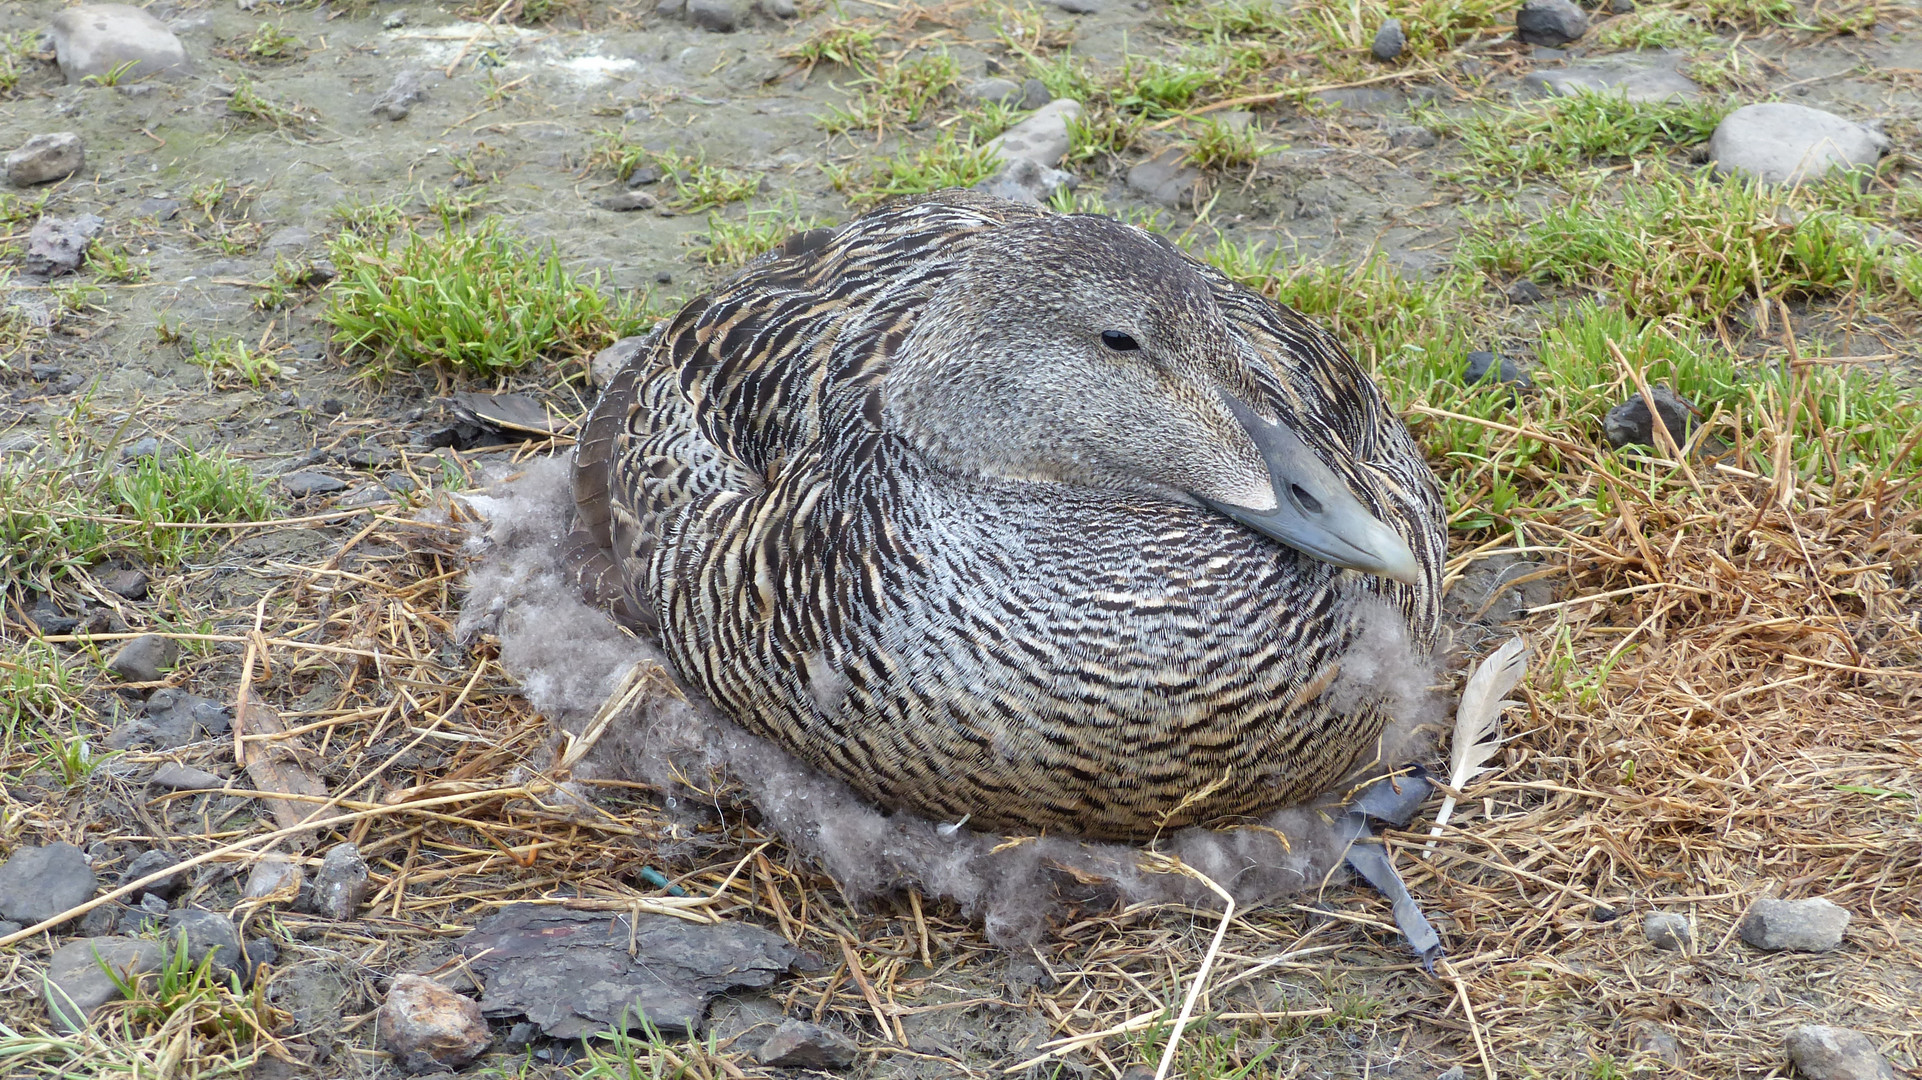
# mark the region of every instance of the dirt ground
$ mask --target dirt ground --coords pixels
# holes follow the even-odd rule
[[[504,899],[661,897],[643,870],[714,901],[697,910],[770,927],[822,958],[820,967],[715,1003],[708,1040],[676,1041],[623,1076],[770,1076],[750,1052],[781,1014],[827,1023],[860,1044],[854,1077],[1123,1076],[1159,1060],[1156,1015],[1179,1007],[1218,920],[1188,908],[1075,908],[1032,956],[1005,955],[955,908],[904,896],[858,902],[756,831],[747,807],[691,829],[643,789],[597,788],[601,813],[577,816],[534,781],[552,762],[554,736],[501,672],[488,641],[458,641],[460,533],[410,519],[524,454],[565,451],[566,438],[460,449],[448,389],[523,389],[571,418],[592,402],[582,364],[531,368],[496,385],[413,371],[372,380],[334,344],[311,289],[283,307],[256,305],[278,271],[324,259],[344,208],[391,202],[411,212],[461,199],[553,250],[569,268],[665,310],[724,274],[691,254],[714,227],[708,212],[608,211],[599,202],[628,189],[594,153],[602,131],[760,177],[754,198],[714,212],[726,222],[769,210],[835,223],[856,212],[833,178],[928,136],[926,128],[828,137],[817,117],[857,95],[847,70],[784,56],[837,22],[877,26],[900,48],[944,47],[965,82],[1018,67],[987,4],[806,3],[792,20],[751,12],[737,32],[711,33],[637,3],[578,0],[539,22],[481,25],[493,6],[159,3],[144,5],[175,29],[197,66],[189,77],[112,86],[64,85],[49,55],[34,59],[0,109],[0,147],[49,131],[76,131],[87,143],[86,171],[51,188],[44,213],[102,215],[106,244],[144,271],[76,294],[16,273],[29,215],[0,237],[0,302],[40,328],[0,372],[0,454],[31,458],[70,424],[89,437],[224,449],[266,478],[317,467],[347,482],[343,492],[282,502],[281,527],[238,531],[214,553],[154,574],[147,599],[123,599],[78,578],[63,598],[96,640],[54,639],[85,663],[81,731],[101,748],[153,688],[116,689],[96,665],[119,635],[159,628],[197,634],[166,684],[230,704],[245,679],[304,740],[339,811],[368,812],[302,856],[349,837],[372,863],[374,894],[353,922],[255,906],[248,929],[278,950],[262,990],[277,1038],[234,1046],[201,1031],[162,1047],[134,1031],[42,1045],[41,965],[75,926],[9,947],[0,981],[0,1075],[104,1075],[398,1076],[372,1021],[392,974],[433,970],[465,990],[450,944]],[[1574,677],[1544,660],[1500,771],[1477,788],[1446,858],[1422,860],[1426,826],[1394,842],[1411,887],[1440,927],[1451,959],[1431,975],[1409,959],[1380,897],[1348,882],[1238,917],[1223,944],[1178,1074],[1290,1077],[1433,1077],[1458,1064],[1474,1076],[1790,1076],[1782,1035],[1798,1023],[1835,1023],[1865,1031],[1899,1071],[1922,1076],[1922,740],[1914,545],[1850,532],[1839,501],[1797,517],[1751,492],[1667,523],[1677,541],[1730,551],[1719,528],[1773,514],[1829,557],[1896,576],[1881,606],[1862,616],[1887,641],[1796,668],[1745,636],[1719,661],[1703,646],[1738,616],[1705,610],[1693,623],[1639,593],[1517,623],[1598,675],[1589,694],[1556,691]],[[1458,145],[1390,146],[1389,134],[1424,102],[1449,114],[1525,97],[1524,75],[1559,65],[1488,31],[1423,71],[1256,106],[1251,122],[1283,149],[1217,187],[1205,221],[1129,187],[1125,171],[1175,132],[1077,167],[1080,188],[1113,211],[1281,248],[1289,259],[1347,266],[1377,251],[1414,279],[1446,265],[1466,219],[1490,208],[1441,175],[1461,165]],[[222,739],[161,751],[125,750],[70,786],[25,752],[8,760],[0,847],[70,841],[88,850],[103,884],[150,846],[196,855],[272,826]],[[1748,101],[1774,96],[1881,122],[1902,155],[1916,153],[1922,49],[1915,9],[1885,4],[1873,35],[1758,34]],[[1629,586],[1605,558],[1563,552],[1554,578],[1491,597],[1501,575],[1467,558],[1453,605],[1465,662],[1505,610]],[[1106,0],[1090,15],[1042,7],[1033,16],[1092,67],[1110,70],[1171,40],[1167,6]],[[1743,946],[1734,928],[1755,897],[1829,896],[1855,915],[1848,941],[1832,953],[1762,953]],[[575,1045],[498,1043],[469,1076],[579,1076],[600,1067]],[[233,336],[273,353],[286,369],[260,386],[211,379],[186,358],[195,345]],[[1922,345],[1897,328],[1856,349],[1858,325],[1830,310],[1796,311],[1806,327],[1840,319],[1835,351],[1914,371]],[[177,903],[233,911],[249,866],[245,853],[208,861]],[[166,760],[234,776],[230,792],[165,792],[147,783]],[[1658,909],[1688,916],[1696,945],[1673,954],[1643,939],[1642,916]],[[1621,664],[1597,626],[1657,620],[1658,647]],[[427,96],[400,122],[369,111],[403,69],[420,73]],[[1711,667],[1758,712],[1677,705]],[[1742,586],[1775,604],[1810,600],[1793,560]],[[42,30],[62,3],[14,0],[0,6],[0,35]],[[294,110],[278,127],[229,111],[238,84]],[[2,639],[11,647],[34,636],[25,588],[10,581]],[[1533,315],[1504,305],[1490,317],[1501,340],[1530,340]],[[266,23],[300,40],[284,59],[249,53]],[[1519,207],[1546,205],[1548,189],[1530,182],[1510,193]],[[444,796],[445,814],[407,817],[406,805]]]

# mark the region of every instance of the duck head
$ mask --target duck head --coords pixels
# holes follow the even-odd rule
[[[1322,561],[1410,583],[1418,577],[1418,563],[1404,538],[1370,512],[1345,481],[1294,430],[1250,401],[1248,370],[1258,360],[1249,341],[1222,316],[1210,283],[1185,256],[1159,237],[1099,216],[1053,215],[1018,221],[973,237],[896,352],[883,386],[883,422],[943,468],[981,476],[1139,492],[1212,510]],[[1282,366],[1312,361],[1312,357],[1268,357]]]

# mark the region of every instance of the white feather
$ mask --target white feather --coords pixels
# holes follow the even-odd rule
[[[1519,703],[1501,697],[1514,688],[1526,672],[1526,642],[1517,635],[1478,664],[1466,682],[1457,712],[1457,720],[1452,737],[1448,783],[1450,788],[1460,790],[1473,778],[1490,770],[1485,764],[1501,746],[1501,718],[1504,710]],[[1439,809],[1430,836],[1440,836],[1456,805],[1456,798],[1450,794]]]

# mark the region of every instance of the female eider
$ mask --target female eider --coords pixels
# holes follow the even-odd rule
[[[1099,216],[1059,215],[966,192],[943,192],[797,237],[673,317],[610,384],[584,425],[575,466],[575,559],[588,596],[662,644],[678,676],[746,728],[844,781],[879,806],[985,829],[1123,838],[1262,813],[1318,796],[1371,756],[1388,717],[1379,701],[1328,691],[1371,611],[1397,612],[1422,650],[1436,635],[1444,528],[1438,489],[1416,445],[1371,382],[1328,334],[1146,232]]]

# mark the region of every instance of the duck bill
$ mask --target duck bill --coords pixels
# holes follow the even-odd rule
[[[1316,559],[1410,584],[1418,582],[1421,567],[1408,543],[1364,506],[1341,477],[1332,470],[1286,425],[1265,420],[1230,395],[1222,396],[1259,449],[1271,477],[1276,507],[1264,511],[1211,500],[1203,500],[1213,509],[1239,523]]]

